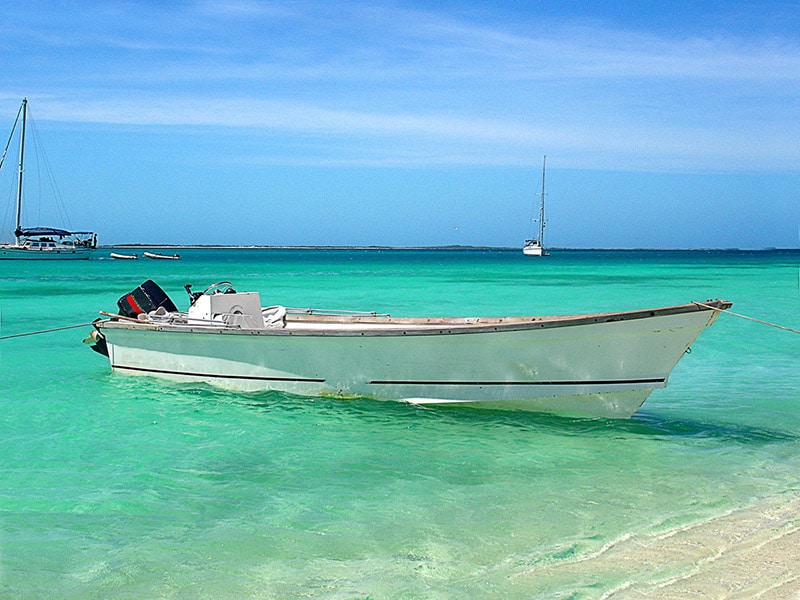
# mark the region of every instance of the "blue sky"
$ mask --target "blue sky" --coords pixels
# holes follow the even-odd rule
[[[66,224],[51,216],[45,200],[31,200],[27,225],[65,225],[99,231],[101,242],[297,245],[469,245],[518,246],[532,233],[531,214],[540,186],[542,155],[548,155],[547,245],[565,247],[800,247],[800,11],[796,2],[501,2],[273,2],[224,0],[95,2],[43,0],[6,5],[0,27],[0,135],[5,139],[24,95],[70,218]],[[0,202],[6,198],[11,161],[0,174]],[[0,241],[11,236],[7,210]]]

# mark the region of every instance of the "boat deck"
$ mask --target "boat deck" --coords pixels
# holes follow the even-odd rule
[[[397,331],[404,334],[468,333],[542,329],[636,320],[685,313],[728,309],[732,303],[722,300],[714,300],[704,304],[695,303],[645,310],[558,316],[464,317],[394,317],[378,314],[338,314],[288,311],[281,325],[262,328],[250,328],[237,324],[227,324],[221,320],[207,321],[190,317],[185,313],[171,313],[160,318],[140,320],[102,312],[109,320],[102,322],[102,327],[141,328],[174,331],[276,335],[310,334],[329,335],[395,335]]]
[[[455,328],[466,329],[490,326],[518,324],[519,325],[540,322],[551,322],[572,317],[454,317],[429,318],[373,316],[311,315],[302,315],[290,314],[286,317],[284,329],[302,331],[347,330],[353,331],[364,330],[391,330],[424,329],[439,330],[444,328],[451,329]]]

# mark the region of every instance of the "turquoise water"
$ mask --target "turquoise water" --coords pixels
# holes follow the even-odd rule
[[[800,336],[723,314],[674,370],[668,388],[654,392],[639,414],[629,421],[583,420],[531,414],[288,396],[277,393],[235,394],[208,387],[111,374],[107,360],[80,343],[90,327],[0,341],[0,596],[12,598],[520,598],[555,597],[598,598],[624,584],[631,574],[599,567],[573,573],[621,540],[638,540],[708,521],[765,499],[789,497],[800,491]],[[800,330],[800,252],[555,252],[547,259],[526,259],[518,251],[184,250],[182,261],[112,261],[103,250],[89,261],[66,264],[0,262],[0,336],[88,322],[147,277],[158,281],[181,307],[186,305],[183,283],[200,288],[219,280],[231,280],[240,291],[261,291],[263,304],[373,310],[400,315],[562,314],[640,308],[720,297],[734,301],[734,311]],[[639,578],[664,577],[641,560]]]

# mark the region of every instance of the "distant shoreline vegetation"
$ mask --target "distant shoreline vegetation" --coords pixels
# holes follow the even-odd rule
[[[336,245],[234,245],[200,244],[183,245],[173,244],[121,244],[99,245],[97,249],[207,249],[268,250],[339,250],[386,251],[480,251],[521,252],[521,248],[515,247],[481,246],[459,245],[427,246],[401,246],[367,245],[348,246]],[[547,251],[556,252],[741,252],[745,253],[758,252],[800,252],[800,248],[780,248],[776,247],[760,248],[657,248],[584,248],[550,247]]]

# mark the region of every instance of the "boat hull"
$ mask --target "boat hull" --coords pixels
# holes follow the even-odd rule
[[[91,257],[92,249],[88,248],[71,248],[39,249],[32,249],[0,245],[0,260],[86,260]]]
[[[181,381],[200,381],[240,391],[275,390],[301,395],[360,396],[422,404],[463,404],[625,419],[635,413],[653,390],[665,387],[670,371],[705,327],[711,324],[719,313],[690,305],[670,309],[544,320],[531,318],[528,322],[501,319],[494,325],[464,327],[455,325],[420,328],[348,329],[323,328],[315,330],[288,326],[284,329],[236,329],[101,321],[96,325],[106,341],[111,367],[118,372],[158,376]]]

